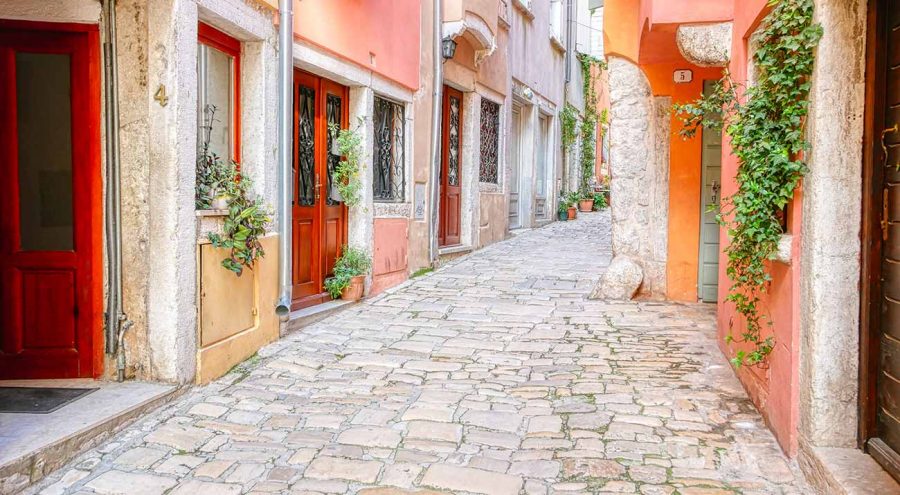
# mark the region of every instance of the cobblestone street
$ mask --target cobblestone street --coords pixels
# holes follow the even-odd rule
[[[485,494],[610,493],[671,494],[806,494],[795,465],[785,458],[715,345],[713,306],[647,302],[633,303],[594,301],[586,299],[610,259],[608,211],[526,232],[484,249],[278,341],[215,383],[194,389],[80,457],[32,489],[31,493],[227,494],[250,493],[478,493]]]

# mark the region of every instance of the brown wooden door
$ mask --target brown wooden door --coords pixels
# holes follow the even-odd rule
[[[442,117],[442,152],[439,239],[439,246],[450,246],[460,244],[461,172],[462,126],[463,107],[462,92],[444,85]]]
[[[867,245],[865,271],[870,286],[863,292],[863,301],[868,310],[862,340],[863,372],[861,392],[862,420],[861,430],[867,451],[893,476],[900,480],[900,372],[900,0],[886,0],[878,4],[879,13],[871,28],[876,30],[874,48],[870,53],[870,68],[874,68],[875,79],[870,82],[868,104],[872,122],[868,144],[871,158],[866,166],[868,191],[864,237]]]
[[[100,141],[98,38],[96,27],[0,22],[0,205],[0,379],[93,377],[100,373],[102,352],[99,321],[101,268],[99,147]]]
[[[293,206],[293,309],[314,305],[329,299],[323,288],[324,281],[331,273],[341,248],[347,241],[347,209],[332,182],[333,171],[341,159],[333,145],[333,140],[328,128],[328,124],[339,124],[341,128],[348,128],[348,91],[346,87],[300,70],[295,70],[294,85],[294,154],[293,167],[295,188]]]

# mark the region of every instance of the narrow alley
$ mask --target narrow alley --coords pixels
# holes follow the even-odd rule
[[[789,494],[806,493],[794,463],[786,459],[716,345],[713,305],[649,302],[608,302],[587,299],[611,257],[609,210],[524,232],[456,261],[273,343],[217,381],[190,389],[185,395],[80,456],[27,493],[120,493],[124,486],[131,494],[346,493],[491,493]]]

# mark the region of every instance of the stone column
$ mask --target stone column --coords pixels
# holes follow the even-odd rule
[[[598,289],[596,296],[611,298],[630,298],[639,292],[644,295],[661,298],[665,296],[666,277],[665,272],[667,237],[669,120],[670,98],[653,98],[648,80],[638,66],[620,57],[609,57],[609,80],[611,105],[610,140],[611,201],[613,260]]]
[[[360,192],[360,202],[357,207],[349,209],[348,228],[349,245],[364,249],[370,256],[374,254],[374,196],[373,192],[374,128],[373,116],[374,110],[374,93],[371,87],[365,86],[355,86],[350,88],[349,95],[349,127],[360,133],[362,139],[363,157],[360,170],[362,185]]]
[[[196,143],[197,135],[197,8],[195,3],[175,0],[158,0],[148,3],[148,55],[149,153],[150,171],[149,200],[150,220],[149,227],[148,336],[153,376],[160,380],[184,383],[193,379],[196,365],[196,239],[194,205]],[[153,97],[163,86],[168,99],[164,105]]]

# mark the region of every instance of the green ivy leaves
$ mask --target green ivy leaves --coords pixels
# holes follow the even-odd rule
[[[783,233],[781,218],[807,168],[804,156],[809,147],[804,134],[815,49],[823,34],[821,26],[813,22],[814,0],[782,0],[769,2],[774,7],[764,20],[752,43],[757,47],[752,56],[756,83],[746,88],[738,88],[727,72],[711,94],[690,104],[674,106],[683,123],[682,137],[693,137],[699,128],[724,129],[731,139],[731,150],[738,160],[738,169],[735,178],[738,188],[732,196],[724,198],[718,221],[727,231],[731,243],[724,249],[729,261],[725,271],[732,282],[726,301],[733,303],[737,312],[744,317],[745,324],[739,338],[730,333],[725,342],[743,344],[731,360],[735,366],[761,364],[774,349],[774,337],[762,337],[763,324],[771,326],[771,320],[761,314],[759,305],[771,279],[767,264],[775,255],[780,237]]]

